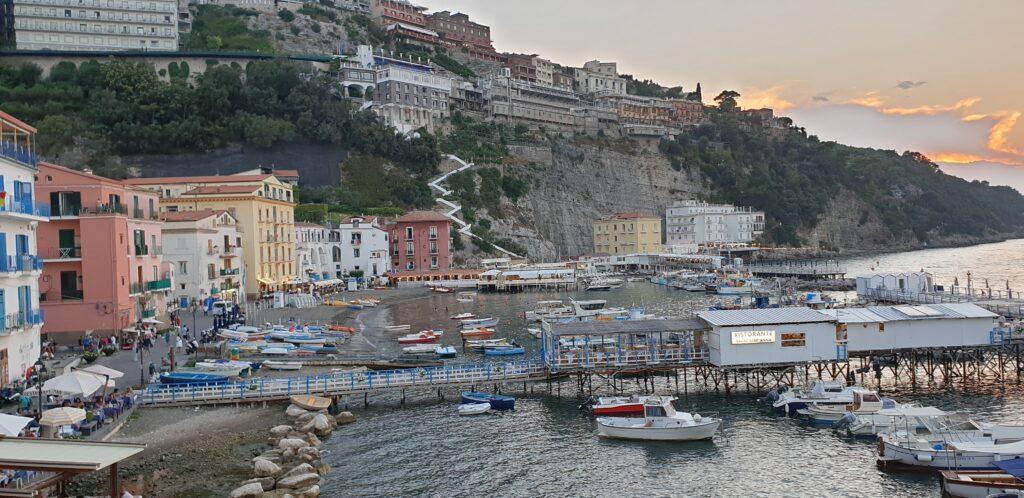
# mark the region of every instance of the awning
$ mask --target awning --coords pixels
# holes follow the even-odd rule
[[[257,281],[262,284],[269,286],[271,286],[275,285],[275,282],[265,279],[257,277]]]
[[[144,450],[145,445],[136,444],[27,438],[1,438],[0,443],[0,468],[57,472],[66,471],[75,471],[82,472],[99,470],[133,456]]]

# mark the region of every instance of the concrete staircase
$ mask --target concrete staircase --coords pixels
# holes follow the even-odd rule
[[[457,231],[462,234],[479,239],[481,238],[471,231],[471,225],[457,216],[461,211],[461,206],[442,197],[452,194],[450,190],[442,186],[441,183],[446,181],[449,176],[472,168],[475,164],[466,162],[454,155],[447,155],[446,158],[458,164],[459,167],[441,175],[427,184],[438,193],[439,197],[435,198],[436,202],[446,207],[443,214],[459,227]],[[513,258],[518,258],[522,257],[493,243],[492,244],[495,250]]]

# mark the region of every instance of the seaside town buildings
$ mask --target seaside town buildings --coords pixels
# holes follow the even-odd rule
[[[39,304],[39,281],[42,265],[36,242],[40,224],[48,220],[49,206],[38,202],[33,187],[37,164],[35,152],[35,139],[36,129],[7,114],[0,111],[0,278],[0,388],[24,376],[40,355],[40,334],[43,318]]]
[[[440,35],[436,32],[429,29],[427,25],[426,8],[415,5],[405,0],[373,0],[370,6],[371,17],[391,35],[401,38],[405,41],[414,44],[430,46],[440,45],[441,40]]]
[[[584,63],[583,67],[575,70],[576,90],[584,94],[608,93],[622,95],[626,95],[626,81],[618,75],[616,62],[604,62],[593,60]]]
[[[295,240],[293,183],[284,181],[272,174],[237,174],[233,175],[213,176],[138,178],[126,180],[126,184],[150,190],[160,196],[159,205],[164,211],[173,212],[206,210],[226,210],[235,217],[242,240],[241,245],[246,294],[252,296],[265,292],[279,290],[296,280],[298,269],[295,260]]]
[[[542,58],[535,54],[530,55],[524,54],[508,54],[507,64],[512,78],[519,81],[524,81],[549,86],[555,86],[554,81],[554,67],[551,61]]]
[[[696,200],[685,200],[676,202],[666,210],[666,244],[671,245],[700,244],[698,245],[749,243],[753,241],[764,232],[765,212],[724,204],[713,204]]]
[[[8,6],[13,6],[13,16],[0,16],[0,22],[13,23],[16,45],[19,50],[99,51],[177,51],[179,39],[178,18],[178,2],[174,0],[79,0],[72,2],[65,0],[13,0]],[[0,25],[0,32],[5,31],[5,27]]]
[[[325,226],[307,222],[295,223],[296,259],[298,266],[298,279],[302,282],[327,280],[334,277],[335,273],[334,268],[334,248],[338,246],[337,233],[332,234],[330,230]]]
[[[597,220],[593,222],[595,252],[613,255],[624,254],[660,252],[662,248],[662,221],[660,217],[653,216],[640,213],[617,213],[609,217]]]
[[[48,317],[42,331],[61,342],[75,339],[85,331],[113,332],[129,327],[146,318],[166,320],[168,294],[172,288],[172,271],[162,258],[162,223],[159,217],[159,194],[127,183],[48,163],[39,163],[35,189],[37,197],[48,200],[51,220],[39,226],[37,235],[39,248],[45,263],[38,283],[42,309]]]
[[[164,258],[173,270],[175,279],[172,295],[179,303],[183,298],[190,303],[202,303],[212,297],[234,302],[243,291],[244,274],[240,247],[242,239],[236,218],[229,211],[204,209],[192,211],[162,212],[160,216],[163,220]]]
[[[337,247],[332,248],[335,265],[336,276],[355,276],[373,279],[381,277],[391,269],[391,263],[389,233],[380,226],[379,218],[374,217],[352,217],[345,222],[331,227],[331,234],[337,234]]]
[[[452,265],[452,253],[450,232],[451,224],[450,220],[439,213],[431,211],[413,211],[398,218],[386,227],[391,233],[391,250],[392,268],[395,273],[410,272],[422,272],[451,269]]]
[[[460,51],[474,58],[492,62],[501,62],[504,58],[497,53],[493,46],[489,27],[470,20],[467,14],[461,13],[452,13],[448,11],[442,11],[428,15],[426,21],[429,29],[439,34],[443,46],[447,49],[453,51]]]

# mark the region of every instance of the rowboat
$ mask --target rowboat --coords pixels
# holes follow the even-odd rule
[[[419,333],[406,335],[398,338],[397,340],[399,344],[418,344],[435,343],[440,339],[440,335],[435,333],[432,331],[425,331]]]
[[[213,384],[219,384],[226,383],[228,379],[227,376],[215,374],[180,372],[168,372],[160,375],[160,383],[165,384],[188,385]]]
[[[459,292],[456,299],[459,302],[472,302],[476,296],[476,292]]]
[[[518,346],[499,346],[497,347],[493,347],[485,348],[483,352],[484,356],[508,356],[525,354],[525,348]]]
[[[455,290],[452,288],[440,286],[432,286],[430,291],[437,293],[441,293],[446,294],[453,293]]]
[[[477,392],[462,392],[461,399],[463,404],[471,404],[488,403],[491,409],[498,410],[510,410],[514,409],[515,398],[501,395]]]
[[[401,331],[408,330],[410,329],[410,325],[406,324],[404,325],[394,325],[384,326],[384,329],[390,331]]]
[[[435,353],[437,345],[429,344],[418,344],[402,348],[403,353],[408,354],[426,354]]]
[[[303,364],[300,362],[267,360],[262,363],[263,367],[273,370],[298,370],[302,368]]]
[[[460,326],[464,328],[492,327],[497,325],[499,321],[499,318],[493,317],[489,317],[487,318],[476,318],[466,319],[460,320]]]
[[[242,361],[222,360],[210,360],[197,362],[194,367],[195,373],[206,373],[231,377],[239,376],[253,368],[251,363]]]
[[[263,339],[268,333],[264,331],[260,331],[254,327],[239,327],[235,329],[221,329],[217,332],[217,336],[224,339],[240,341],[244,342]]]
[[[298,347],[298,352],[310,352],[316,354],[334,354],[339,351],[338,347],[332,344],[305,344]]]
[[[489,403],[464,403],[459,405],[457,409],[460,416],[467,416],[485,414],[491,410],[491,407]]]
[[[267,347],[260,350],[260,353],[266,355],[289,355],[294,348],[274,347]]]
[[[467,340],[465,343],[465,347],[482,350],[489,347],[504,346],[508,346],[513,344],[506,338],[499,338],[497,339],[485,339]]]
[[[452,346],[435,346],[435,354],[440,358],[454,358],[457,354],[457,350]]]
[[[338,332],[345,332],[350,334],[354,334],[358,331],[355,328],[347,326],[335,325],[331,325],[327,327],[329,331]]]
[[[1024,496],[1024,459],[1013,459],[994,462],[999,471],[987,470],[982,471],[972,470],[959,470],[941,471],[942,480],[941,484],[942,496],[947,496],[967,498],[982,498],[998,496],[1003,497],[1019,497]]]
[[[328,398],[312,395],[294,395],[290,397],[292,403],[299,407],[307,410],[316,411],[324,410],[330,407],[332,400]]]
[[[720,419],[682,412],[677,412],[671,404],[671,398],[666,397],[652,396],[644,402],[644,418],[601,417],[597,419],[599,435],[612,438],[639,440],[683,441],[711,439],[721,424]]]
[[[470,337],[488,337],[494,334],[494,328],[477,328],[475,329],[462,330],[460,333],[463,338]]]
[[[472,319],[476,317],[476,315],[472,313],[468,312],[464,312],[466,313],[461,313],[454,315],[450,317],[452,320],[459,320],[459,321],[468,319]]]

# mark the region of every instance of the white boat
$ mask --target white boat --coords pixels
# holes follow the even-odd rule
[[[471,328],[492,327],[497,325],[500,319],[495,317],[489,317],[485,318],[476,318],[460,320],[460,326],[464,328]]]
[[[539,339],[541,337],[542,333],[542,329],[538,328],[527,328],[527,332],[532,336]]]
[[[218,361],[216,360],[205,361],[197,362],[194,367],[179,368],[178,371],[185,372],[202,373],[227,376],[228,377],[237,377],[248,371],[253,367],[248,362],[225,360]]]
[[[1024,458],[1024,426],[1014,426],[981,424],[971,421],[948,424],[944,418],[923,422],[927,429],[927,434],[910,433],[899,429],[883,434],[879,438],[879,462],[884,466],[908,467],[935,470],[996,470],[995,462]]]
[[[769,397],[776,396],[771,399],[772,407],[777,413],[787,415],[796,414],[798,410],[806,408],[810,403],[817,403],[821,405],[836,404],[846,404],[852,402],[854,389],[863,389],[857,386],[846,387],[843,383],[835,381],[814,380],[809,389],[799,388],[787,389],[780,393],[773,392],[769,393]]]
[[[959,498],[987,498],[991,497],[1008,498],[1012,497],[1019,498],[1024,497],[1024,460],[1005,460],[994,463],[1000,470],[959,470],[941,471],[941,495]]]
[[[528,321],[538,321],[548,319],[556,319],[570,317],[574,315],[574,310],[572,306],[566,305],[562,300],[543,300],[537,302],[534,310],[526,311],[523,317]]]
[[[838,404],[830,401],[822,403],[812,402],[805,408],[798,410],[797,413],[806,417],[815,425],[833,426],[841,419],[848,414],[859,415],[867,415],[875,413],[883,409],[893,409],[897,407],[896,403],[892,399],[880,397],[876,392],[865,389],[853,389],[852,394],[852,401],[848,404]]]
[[[670,399],[657,396],[652,396],[644,402],[644,418],[601,417],[597,419],[598,433],[602,436],[613,438],[637,440],[685,441],[711,439],[722,423],[720,419],[682,412],[677,412],[672,405]]]
[[[572,318],[579,319],[598,315],[604,309],[607,304],[607,300],[571,300],[573,311]]]
[[[384,326],[384,329],[390,331],[401,331],[408,330],[410,329],[410,325],[406,324],[402,325],[394,325]]]
[[[288,355],[296,348],[272,347],[261,348],[260,353],[266,355],[270,355],[281,356]]]
[[[489,339],[469,340],[465,341],[465,347],[472,349],[484,349],[489,347],[506,346],[513,345],[507,338],[499,338],[497,339]]]
[[[489,412],[491,407],[489,403],[466,403],[458,405],[457,409],[460,416],[467,416],[485,414]]]
[[[267,360],[262,363],[262,367],[274,370],[297,370],[301,369],[304,365],[300,362],[290,361],[283,361]]]
[[[458,302],[473,302],[476,296],[476,292],[458,292],[456,299]]]
[[[846,415],[835,424],[836,430],[845,431],[847,435],[854,437],[875,439],[879,435],[895,429],[905,431],[909,433],[917,433],[927,429],[924,421],[947,416],[948,413],[934,407],[921,407],[910,405],[904,405],[894,408],[886,408],[871,414],[856,414]]]
[[[404,347],[402,349],[403,353],[408,354],[430,354],[435,353],[437,345],[431,344],[415,344],[415,345]]]
[[[472,313],[468,312],[464,312],[466,313],[461,313],[454,315],[450,317],[452,320],[459,320],[459,321],[468,319],[472,319],[476,317],[476,315]]]
[[[595,281],[588,284],[585,289],[587,291],[610,291],[612,287],[611,285],[604,282],[599,281]]]

